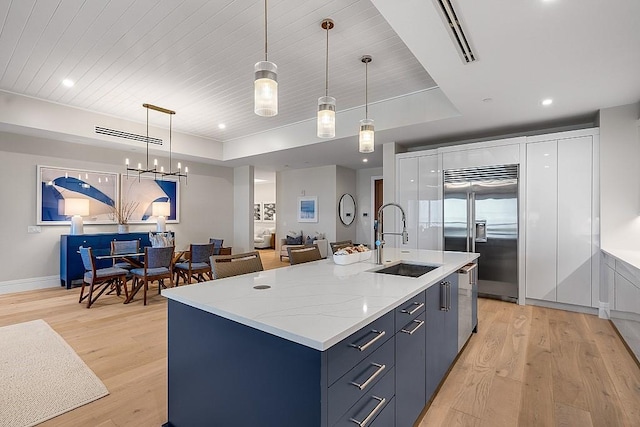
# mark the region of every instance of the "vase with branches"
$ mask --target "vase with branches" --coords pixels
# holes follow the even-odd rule
[[[123,202],[116,206],[112,206],[111,219],[118,223],[119,227],[119,232],[127,232],[128,226],[129,221],[135,211],[139,207],[139,202],[130,201],[126,202]]]

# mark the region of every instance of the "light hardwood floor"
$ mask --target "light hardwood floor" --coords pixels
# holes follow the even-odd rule
[[[480,327],[461,355],[419,426],[636,426],[640,425],[640,371],[608,322],[593,316],[487,300],[479,300]],[[0,326],[41,318],[48,322],[72,347],[105,384],[110,392],[108,396],[46,422],[42,426],[159,426],[167,421],[167,341],[166,299],[153,293],[146,308],[139,299],[125,307],[117,296],[102,296],[90,310],[77,302],[79,288],[68,290],[60,288],[35,291],[0,296]],[[265,252],[263,262],[271,266]]]

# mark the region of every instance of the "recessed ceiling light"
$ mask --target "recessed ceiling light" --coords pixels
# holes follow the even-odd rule
[[[267,182],[267,180],[258,178],[254,178],[254,183],[258,183]]]
[[[75,84],[73,80],[69,79],[64,79],[62,82],[63,85],[67,87],[71,87]]]
[[[549,106],[553,103],[553,99],[549,98],[542,100],[541,104],[544,106]]]
[[[224,123],[220,123],[218,126],[219,130],[220,128],[221,130],[226,128],[226,125]]]
[[[369,159],[365,158],[362,160],[364,163],[368,162],[368,160]]]

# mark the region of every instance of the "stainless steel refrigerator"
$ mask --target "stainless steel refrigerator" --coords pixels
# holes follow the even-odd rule
[[[476,252],[481,254],[478,260],[478,295],[516,302],[518,295],[518,165],[501,165],[497,166],[444,170],[444,245],[446,251]]]

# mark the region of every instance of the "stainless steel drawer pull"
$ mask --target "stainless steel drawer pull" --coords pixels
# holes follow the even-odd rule
[[[401,312],[406,314],[411,315],[418,311],[418,310],[424,306],[424,303],[422,303],[414,302],[415,307],[411,310],[410,311],[406,309],[402,309]]]
[[[384,331],[379,331],[374,329],[370,331],[376,334],[377,334],[374,338],[365,344],[364,345],[350,344],[350,346],[359,350],[360,351],[364,351],[373,344],[384,336],[387,333]]]
[[[426,322],[422,320],[414,320],[413,323],[417,323],[417,327],[416,325],[412,330],[402,329],[401,328],[401,332],[406,333],[410,335],[412,335]]]
[[[386,365],[383,364],[383,365],[375,363],[371,363],[371,365],[377,367],[378,369],[365,381],[361,384],[352,381],[352,382],[349,383],[357,387],[361,390],[362,390],[368,386],[376,377],[386,369]]]
[[[446,283],[441,281],[440,286],[440,311],[447,311],[447,307],[446,300],[447,296],[446,295]]]
[[[380,401],[371,412],[367,416],[363,421],[359,421],[354,418],[350,418],[350,421],[356,424],[361,427],[365,427],[382,408],[386,402],[386,398],[382,398],[375,396],[370,396],[374,399]]]

